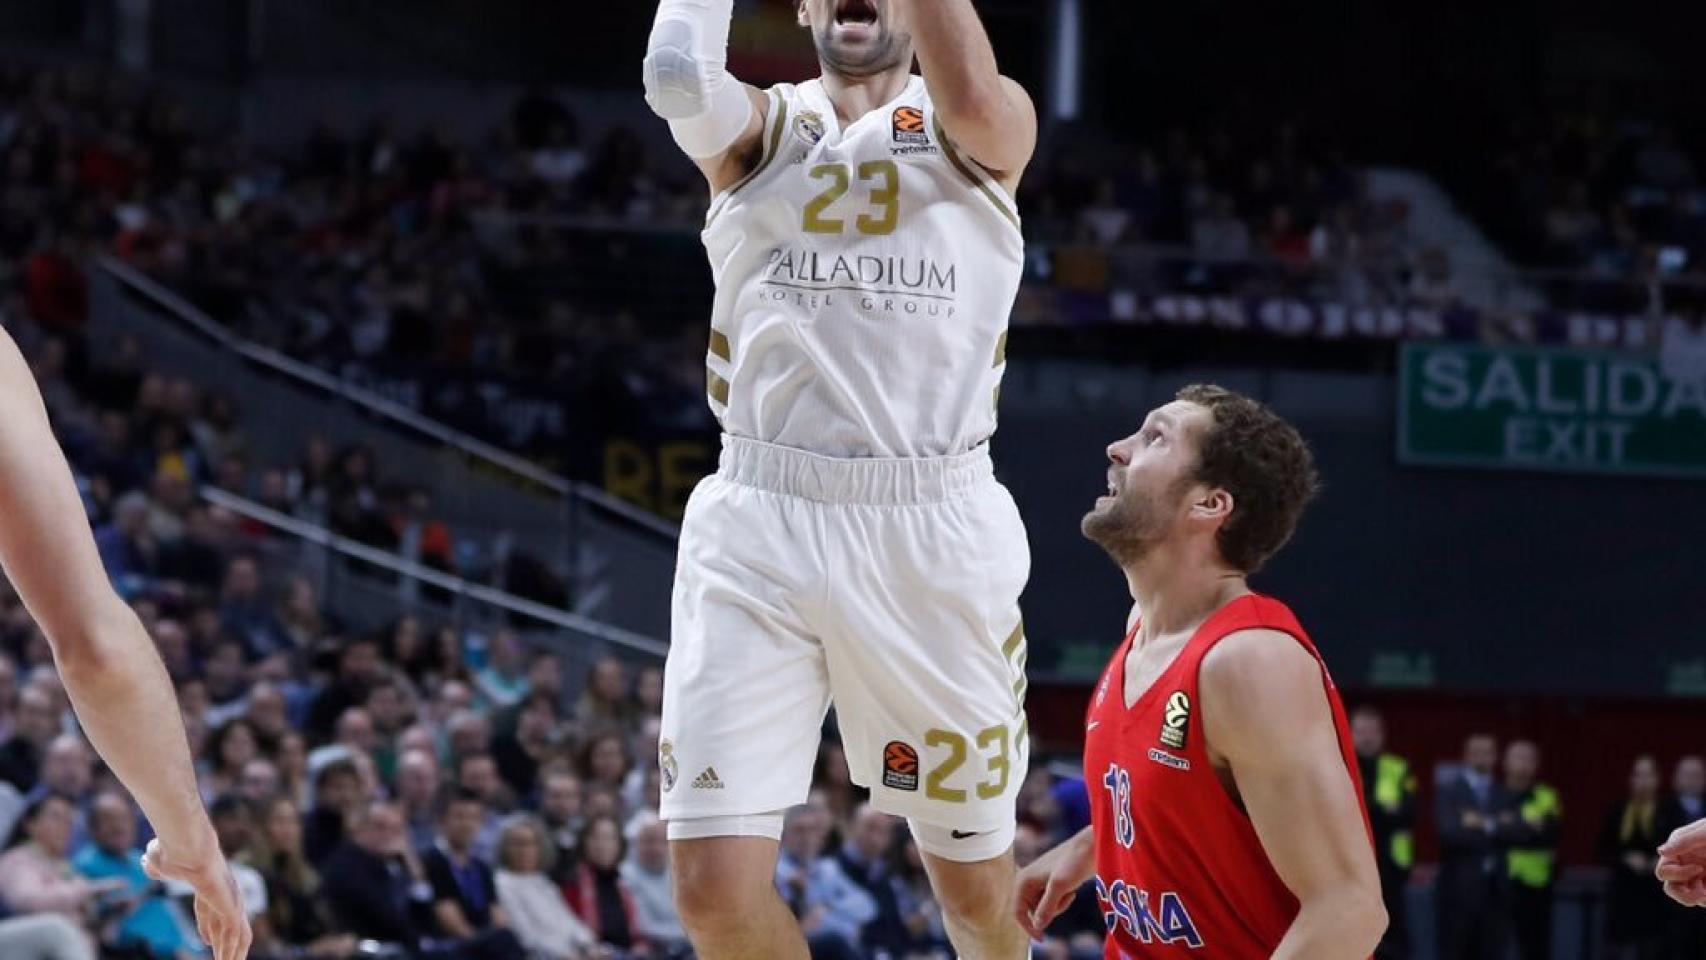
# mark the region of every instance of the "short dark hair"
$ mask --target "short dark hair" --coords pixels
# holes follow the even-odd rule
[[[1295,427],[1258,401],[1216,385],[1192,385],[1179,390],[1175,399],[1205,407],[1212,416],[1212,426],[1199,436],[1196,481],[1231,492],[1235,504],[1233,512],[1216,536],[1220,552],[1227,563],[1245,574],[1257,572],[1291,537],[1307,505],[1320,490],[1319,478],[1309,446]]]
[[[335,776],[345,776],[360,779],[360,770],[353,759],[345,757],[327,763],[312,777],[313,785],[316,790],[323,788],[328,781]]]
[[[443,813],[448,814],[451,809],[457,805],[472,804],[485,808],[487,804],[486,800],[478,793],[468,788],[456,787],[450,791],[443,807]]]
[[[45,791],[25,806],[15,822],[6,846],[10,847],[20,845],[27,840],[27,828],[42,815],[50,804],[57,803],[70,807],[74,810],[76,806],[73,800],[57,792]]]
[[[217,796],[209,806],[209,815],[211,819],[218,819],[231,816],[248,816],[251,812],[250,805],[246,799],[237,794],[228,792]]]

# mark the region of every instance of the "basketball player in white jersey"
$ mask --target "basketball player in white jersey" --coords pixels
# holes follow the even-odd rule
[[[130,609],[115,594],[104,571],[72,475],[54,437],[31,372],[10,337],[0,329],[0,566],[49,641],[57,668],[83,730],[108,766],[135,797],[157,834],[143,858],[148,874],[157,880],[182,880],[194,887],[197,927],[217,960],[242,960],[250,946],[251,932],[238,891],[199,796],[184,729],[172,685],[153,644]]]
[[[708,361],[709,401],[725,432],[720,469],[693,492],[681,534],[660,748],[663,817],[669,822],[678,906],[701,958],[805,958],[808,946],[773,881],[784,810],[806,800],[823,717],[833,699],[852,779],[870,789],[873,807],[909,820],[960,957],[1018,960],[1028,941],[1011,916],[1015,795],[1028,765],[1023,633],[1017,600],[1030,571],[1025,534],[1010,496],[993,478],[987,446],[994,430],[1008,316],[1020,281],[1023,249],[1013,194],[1036,141],[1036,115],[1026,92],[1001,74],[971,0],[801,0],[798,19],[815,40],[822,77],[760,92],[725,74],[731,0],[662,0],[645,62],[647,100],[707,177],[713,197],[703,236],[716,283]]]

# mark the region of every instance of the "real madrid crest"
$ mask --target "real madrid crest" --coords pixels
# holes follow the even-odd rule
[[[796,125],[799,135],[808,142],[815,145],[823,139],[826,129],[822,116],[814,111],[802,111],[797,118]]]
[[[660,785],[663,791],[668,792],[672,789],[678,779],[678,764],[676,759],[673,755],[673,743],[667,739],[662,739],[659,744]]]

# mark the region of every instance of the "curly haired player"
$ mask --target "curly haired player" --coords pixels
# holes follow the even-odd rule
[[[1221,960],[1360,960],[1371,955],[1387,924],[1351,735],[1337,690],[1306,633],[1283,603],[1250,591],[1246,579],[1287,542],[1318,484],[1311,454],[1296,429],[1258,403],[1218,387],[1196,385],[1148,416],[1139,432],[1109,447],[1108,493],[1083,520],[1083,531],[1122,567],[1136,605],[1132,626],[1108,666],[1086,716],[1085,774],[1092,793],[1092,826],[1028,867],[1018,882],[1018,918],[1036,935],[1093,874],[1108,926],[1105,954],[1108,959],[1206,956]]]

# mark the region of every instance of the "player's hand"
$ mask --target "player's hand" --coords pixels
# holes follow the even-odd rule
[[[1658,849],[1659,859],[1654,873],[1662,883],[1666,894],[1685,906],[1706,907],[1706,819],[1680,828]]]
[[[211,950],[215,960],[243,960],[247,955],[252,939],[252,933],[235,879],[216,843],[209,844],[204,851],[186,852],[164,846],[157,837],[149,843],[143,858],[143,867],[149,877],[157,881],[180,881],[188,884],[195,890],[194,909],[198,931]]]
[[[1676,829],[1658,849],[1659,855],[1665,859],[1706,868],[1706,818]]]
[[[1093,834],[1087,829],[1041,856],[1018,873],[1015,910],[1017,922],[1034,941],[1042,939],[1044,929],[1069,906],[1078,889],[1092,876],[1094,868]]]

